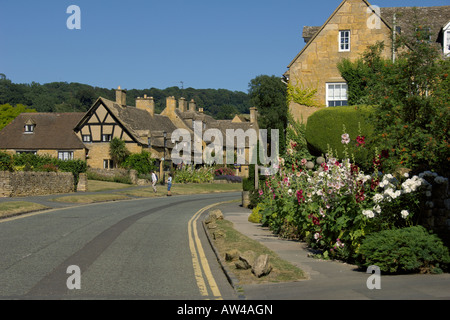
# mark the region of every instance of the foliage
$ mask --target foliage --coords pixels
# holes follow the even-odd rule
[[[39,112],[84,112],[88,110],[99,96],[115,101],[115,90],[90,86],[85,84],[61,82],[56,82],[41,84],[34,82],[30,84],[17,84],[13,83],[8,79],[0,79],[0,104],[9,104],[13,105],[22,104],[29,106]],[[224,89],[198,89],[190,88],[182,89],[178,87],[171,87],[164,89],[151,88],[149,89],[133,89],[127,90],[127,105],[134,106],[136,97],[141,97],[145,95],[154,97],[155,101],[155,111],[159,113],[165,108],[166,97],[173,96],[177,99],[184,97],[188,101],[194,99],[198,106],[203,107],[205,113],[213,116],[218,119],[231,119],[237,113],[249,113],[250,104],[248,95],[244,92],[232,91]]]
[[[258,122],[260,129],[268,129],[268,138],[270,142],[270,130],[275,129],[279,129],[279,137],[280,141],[285,141],[285,131],[288,121],[288,110],[286,85],[276,76],[260,75],[250,81],[249,86],[249,95],[252,105],[258,108]],[[284,149],[284,145],[280,145],[280,153],[283,153]]]
[[[440,57],[439,49],[427,40],[427,27],[416,19],[410,23],[415,30],[412,37],[403,36],[399,35],[398,47],[401,49],[395,62],[380,57],[384,45],[379,43],[372,47],[358,60],[354,62],[347,60],[342,62],[339,67],[342,75],[349,85],[349,97],[350,103],[356,103],[365,102],[376,106],[376,110],[372,119],[374,126],[374,133],[370,140],[376,142],[378,149],[389,155],[385,160],[385,167],[393,172],[399,167],[405,167],[415,171],[432,170],[446,175],[450,170],[450,150],[448,140],[448,129],[450,125],[450,80],[448,76],[450,69],[450,59],[444,59]]]
[[[174,172],[174,177],[173,179],[174,183],[203,183],[212,182],[214,179],[214,169],[210,167],[202,167],[194,170],[191,166],[185,166],[180,169]]]
[[[430,183],[426,178],[429,174],[415,175],[409,178],[408,174],[395,177],[391,174],[381,174],[375,161],[373,175],[366,174],[354,163],[347,158],[340,162],[330,152],[324,162],[317,164],[315,170],[307,170],[307,161],[302,161],[298,167],[289,165],[281,158],[278,174],[271,176],[260,186],[258,203],[262,205],[262,223],[278,234],[285,237],[304,240],[313,248],[323,250],[323,256],[351,261],[358,251],[363,239],[369,234],[383,230],[407,227],[417,224],[422,210],[421,203],[423,203]],[[434,173],[432,183],[444,178]]]
[[[334,108],[325,108],[317,111],[309,117],[306,127],[305,136],[310,148],[311,152],[317,156],[326,154],[331,149],[334,155],[339,159],[352,156],[357,164],[365,170],[371,169],[373,155],[373,151],[366,146],[366,140],[368,141],[373,133],[373,127],[369,119],[374,110],[371,106],[343,106]],[[347,133],[352,141],[352,143],[347,145],[342,143],[341,137],[343,133]],[[346,147],[350,147],[349,154],[344,153]],[[364,137],[364,143],[360,140],[356,140],[357,137]]]
[[[306,139],[306,124],[302,122],[295,120],[289,112],[288,115],[289,124],[286,130],[286,144],[284,157],[285,165],[296,166],[298,167],[302,159],[311,160],[313,157],[310,152],[308,147],[308,143]]]
[[[317,88],[312,89],[304,86],[302,82],[297,82],[299,83],[295,86],[291,83],[287,83],[287,99],[288,103],[293,102],[310,107],[315,107],[319,108],[323,106],[316,101],[317,92]]]
[[[12,106],[9,104],[3,104],[5,105],[0,105],[0,130],[2,129],[18,116],[19,114],[27,112],[31,113],[32,112],[36,112],[36,110],[32,109],[30,109],[26,106],[21,104],[15,105],[17,106]]]
[[[234,176],[234,170],[230,168],[226,167],[220,167],[216,169],[215,168],[214,174],[217,176],[225,175],[229,175]]]
[[[450,257],[448,249],[436,235],[429,233],[423,226],[414,226],[406,228],[389,230],[384,230],[367,236],[362,243],[356,259],[358,265],[365,267],[372,265],[378,266],[382,272],[389,273],[422,272],[420,273],[440,273],[450,265]]]
[[[13,171],[13,159],[11,155],[5,152],[0,151],[0,171]]]
[[[85,161],[79,160],[61,160],[57,158],[52,157],[48,155],[36,155],[31,153],[13,154],[13,166],[15,170],[35,171],[58,172],[56,171],[67,172],[71,172],[74,176],[74,182],[76,186],[78,182],[80,173],[85,173],[87,170],[87,166]]]
[[[155,164],[155,160],[151,158],[151,157],[150,153],[144,150],[140,153],[135,153],[128,155],[122,164],[123,167],[128,169],[132,169],[136,170],[138,174],[144,175],[147,174],[153,170],[156,170],[157,168]]]
[[[125,141],[124,141],[116,137],[111,140],[109,148],[109,154],[111,158],[116,166],[123,166],[125,161],[130,154],[128,150],[125,145]]]

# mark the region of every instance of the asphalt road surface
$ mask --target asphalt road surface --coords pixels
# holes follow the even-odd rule
[[[208,212],[211,204],[240,198],[238,193],[197,195],[131,200],[79,206],[51,210],[0,221],[0,299],[163,299],[167,300],[190,299],[236,299],[236,295],[222,271],[206,238],[201,224],[202,216]]]

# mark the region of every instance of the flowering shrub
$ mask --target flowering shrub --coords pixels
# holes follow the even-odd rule
[[[234,176],[235,174],[233,169],[226,167],[220,167],[215,170],[214,173],[217,176],[221,176],[225,175]]]
[[[278,173],[268,178],[258,191],[263,225],[270,227],[274,232],[286,237],[305,240],[311,247],[322,250],[325,257],[331,257],[350,261],[358,251],[363,239],[369,234],[383,230],[407,227],[417,224],[421,206],[431,185],[430,181],[435,183],[444,178],[429,172],[411,177],[407,174],[395,177],[391,174],[383,174],[375,170],[373,174],[366,174],[356,165],[349,160],[339,161],[330,154],[325,161],[316,166],[317,170],[307,170],[306,161],[301,161],[295,166],[288,164],[280,157],[280,167]],[[342,136],[343,143],[347,143],[348,136]],[[364,141],[360,136],[360,144]]]
[[[175,171],[174,180],[175,183],[203,183],[212,182],[214,178],[214,170],[209,167],[204,167],[197,169],[193,169],[189,166],[182,167],[182,169]]]

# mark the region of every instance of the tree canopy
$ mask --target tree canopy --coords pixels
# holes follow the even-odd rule
[[[14,83],[5,77],[0,77],[0,105],[5,104],[9,104],[13,106],[20,104],[28,106],[38,112],[84,112],[88,110],[99,96],[112,100],[115,100],[115,90],[97,87],[79,83],[56,82],[41,84],[34,82],[30,84],[22,84]],[[250,100],[247,93],[222,89],[202,89],[186,88],[182,89],[176,86],[163,89],[152,88],[148,89],[131,89],[127,90],[127,105],[134,106],[136,97],[141,97],[145,95],[154,97],[155,103],[155,112],[161,112],[165,107],[166,101],[166,97],[173,96],[177,99],[184,97],[188,101],[194,99],[198,106],[202,107],[205,113],[210,115],[218,119],[231,119],[235,114],[249,113],[250,104]]]

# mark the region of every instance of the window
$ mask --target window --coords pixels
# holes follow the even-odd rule
[[[350,51],[350,30],[343,30],[339,31],[339,51],[341,52]]]
[[[450,55],[450,31],[446,31],[444,37],[444,54],[446,55]]]
[[[65,161],[66,160],[73,160],[73,151],[58,151],[58,159],[61,160]]]
[[[112,135],[110,134],[103,134],[102,137],[102,142],[110,142],[112,138]]]
[[[91,135],[82,135],[82,138],[83,142],[89,142],[93,141],[91,139]]]
[[[108,159],[104,159],[103,162],[103,168],[106,169],[112,169],[113,167],[113,160]]]
[[[327,83],[326,91],[327,101],[327,106],[330,107],[340,106],[344,106],[348,105],[347,90],[348,87],[346,83]]]
[[[35,125],[33,124],[26,124],[25,127],[25,133],[33,133],[34,131]]]
[[[27,150],[25,151],[16,151],[16,154],[32,154],[37,155],[37,151],[33,151]]]

